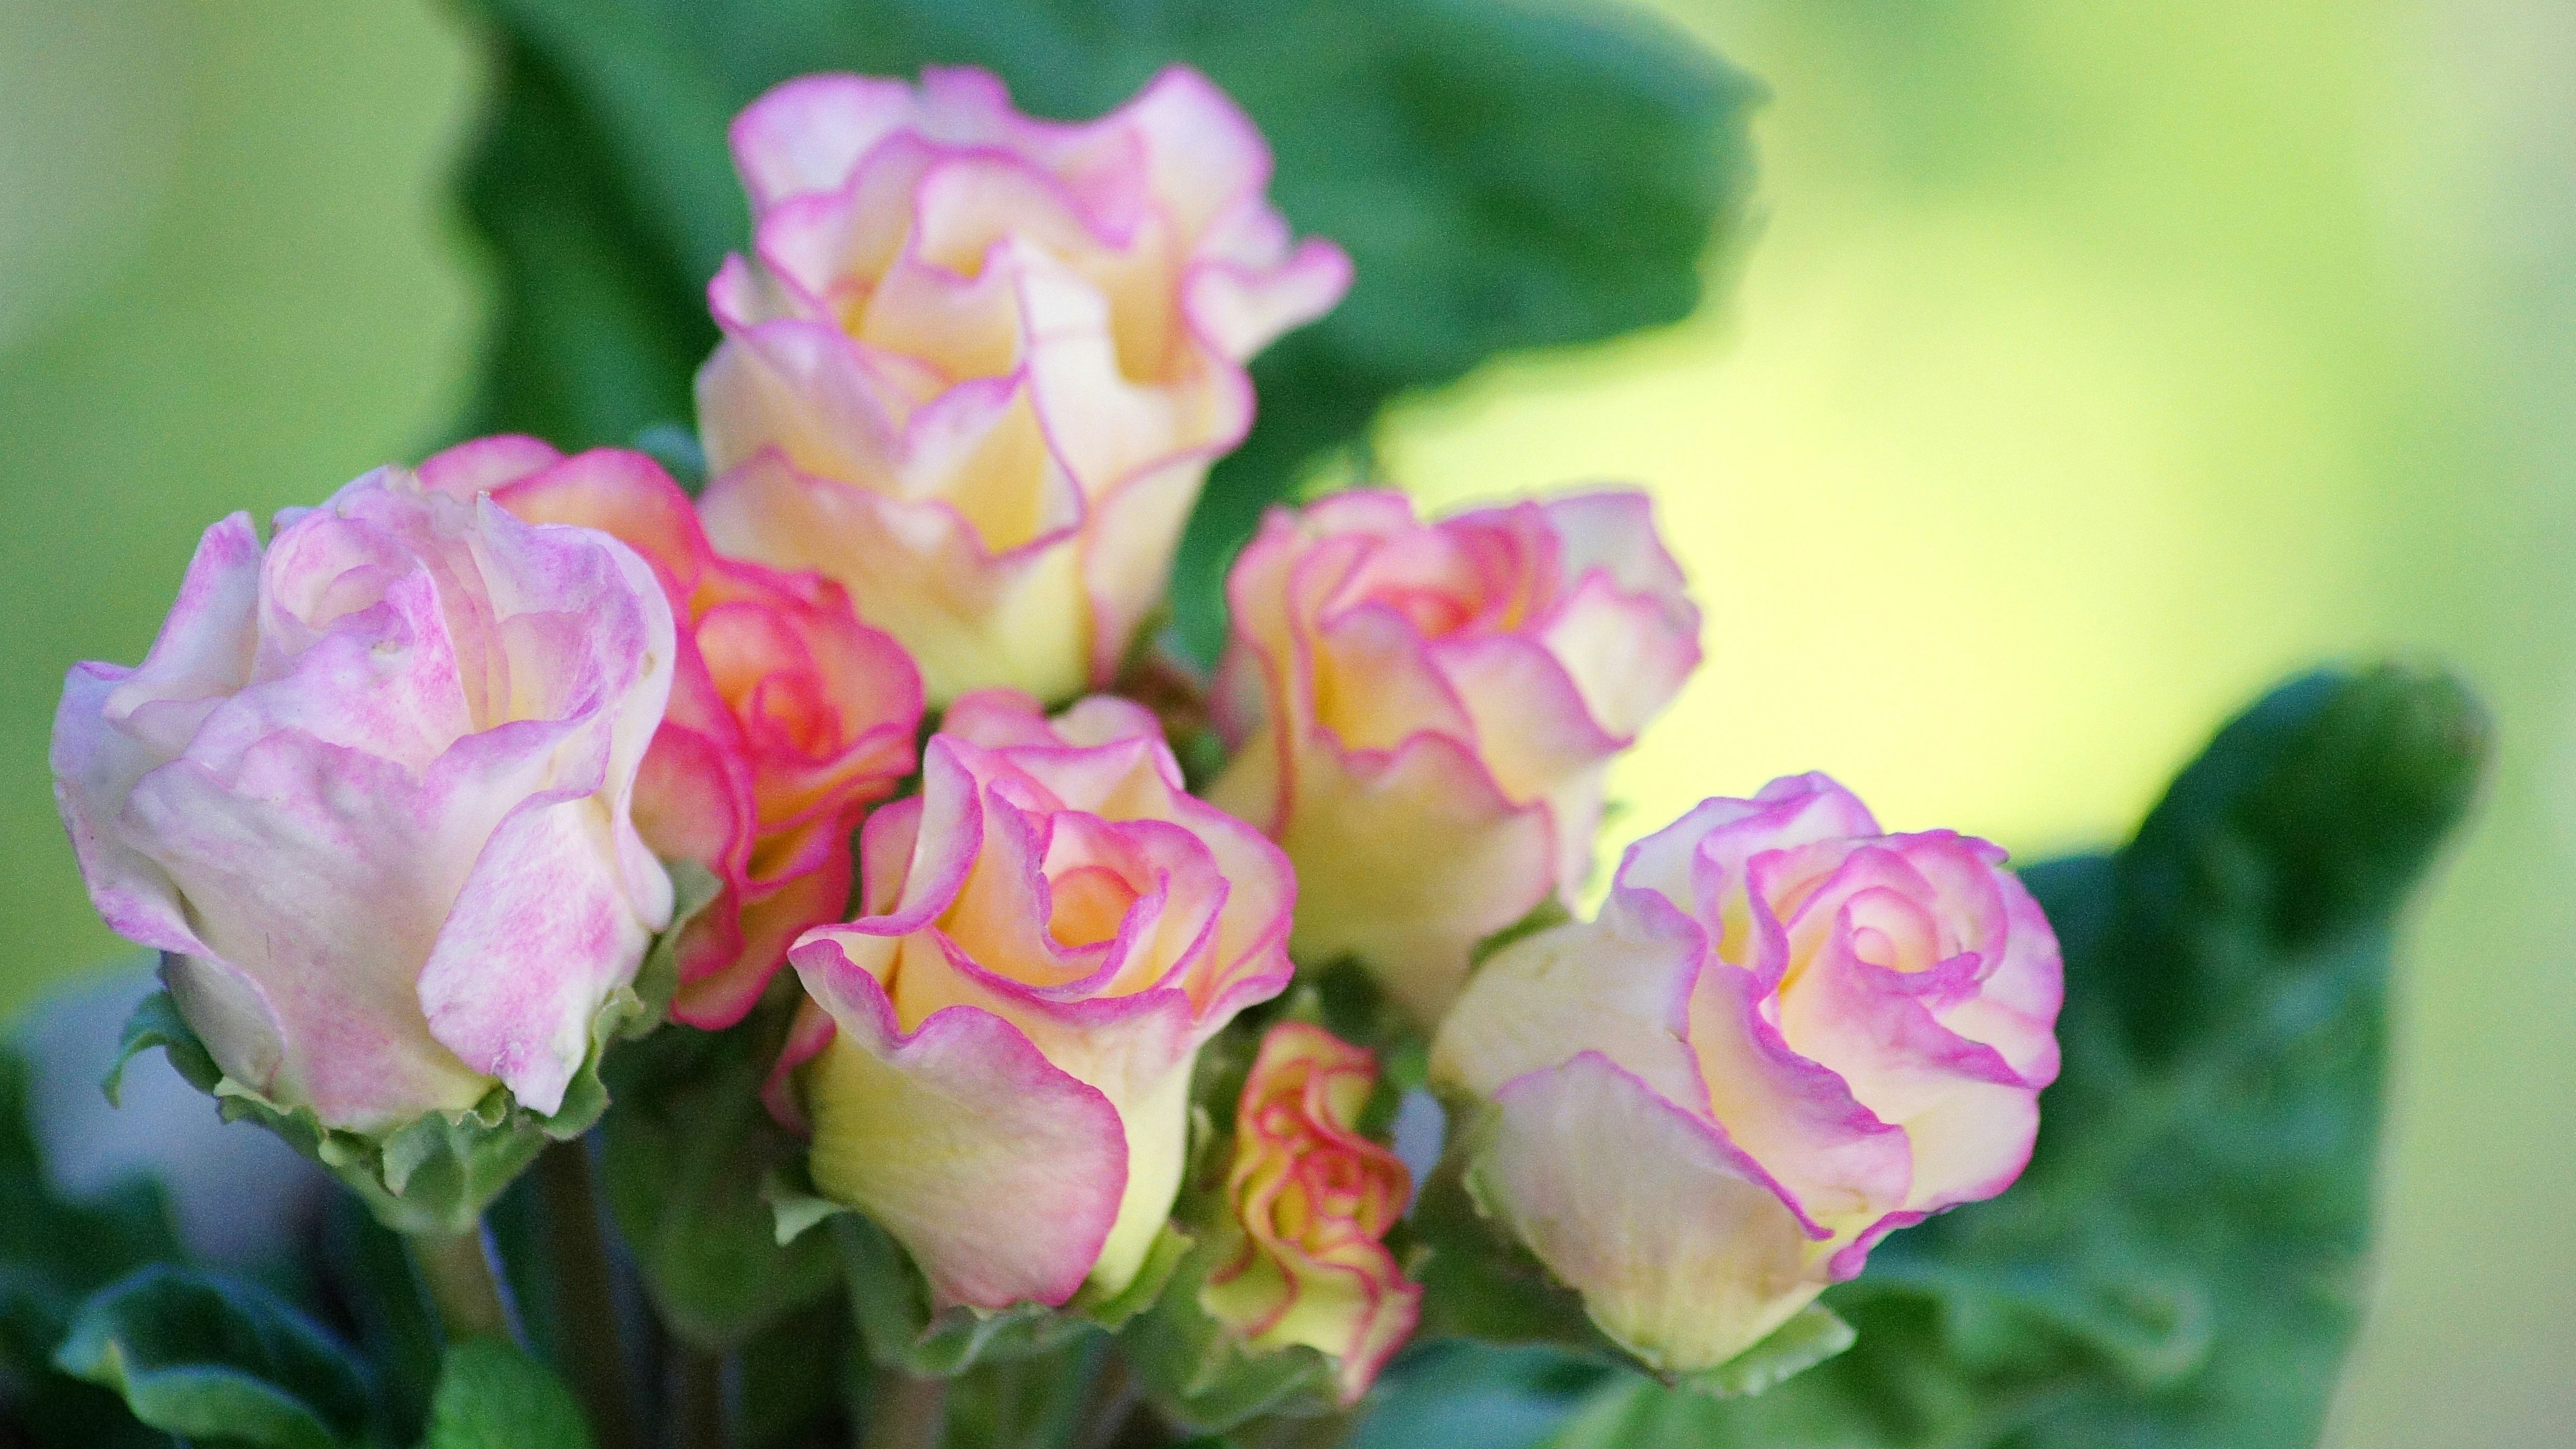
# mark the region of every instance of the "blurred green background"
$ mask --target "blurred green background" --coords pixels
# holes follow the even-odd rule
[[[2456,661],[2497,705],[2505,749],[2494,797],[2412,932],[2384,1201],[2381,1292],[2331,1436],[2342,1446],[2563,1445],[2576,1418],[2576,949],[2576,107],[2576,12],[2559,0],[1666,0],[1662,8],[1776,89],[1762,122],[1764,230],[1725,301],[1683,327],[1581,354],[1516,360],[1398,410],[1380,442],[1390,474],[1440,501],[1596,478],[1649,483],[1708,608],[1710,665],[1619,778],[1628,834],[1789,769],[1831,768],[1903,828],[1954,824],[2037,854],[2117,836],[2222,715],[2304,662],[2398,650]],[[375,462],[414,456],[463,402],[479,333],[478,265],[460,244],[441,190],[478,93],[476,43],[435,6],[391,0],[0,0],[0,604],[11,627],[0,670],[0,1011],[14,1010],[116,953],[85,905],[46,792],[45,738],[61,671],[75,659],[140,657],[200,528],[223,512],[309,502]]]

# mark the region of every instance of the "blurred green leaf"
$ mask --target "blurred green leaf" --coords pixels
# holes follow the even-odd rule
[[[289,1305],[252,1284],[164,1265],[146,1266],[84,1303],[54,1359],[62,1371],[120,1393],[136,1419],[183,1438],[272,1449],[335,1449],[359,1442],[370,1413],[366,1378],[357,1360],[326,1332]]]
[[[665,1321],[677,1335],[713,1352],[734,1348],[764,1327],[829,1292],[838,1274],[828,1240],[816,1233],[780,1245],[762,1187],[773,1171],[799,1157],[802,1145],[769,1117],[759,1092],[784,1036],[789,1011],[783,1003],[764,1007],[730,1030],[712,1033],[673,1026],[621,1049],[608,1063],[614,1102],[602,1128],[605,1197]]]
[[[0,1382],[6,1382],[5,1410],[0,1410],[0,1441],[14,1428],[38,1444],[104,1449],[165,1442],[132,1418],[112,1393],[54,1370],[52,1360],[80,1304],[87,1296],[141,1265],[179,1257],[163,1192],[150,1181],[132,1180],[89,1202],[65,1202],[52,1191],[32,1127],[27,1065],[15,1052],[0,1047]]]
[[[1403,391],[1453,381],[1498,352],[1599,340],[1685,317],[1696,306],[1711,244],[1738,236],[1751,175],[1748,117],[1760,89],[1657,20],[1632,11],[1503,0],[1119,0],[475,0],[496,34],[498,87],[463,181],[465,211],[498,260],[499,315],[469,431],[528,430],[569,448],[619,442],[690,414],[690,379],[717,339],[702,294],[724,253],[743,245],[748,223],[724,147],[730,114],[772,83],[823,69],[909,76],[928,63],[992,67],[1031,113],[1084,118],[1114,107],[1168,62],[1193,63],[1235,96],[1267,131],[1279,160],[1273,196],[1300,230],[1334,237],[1354,257],[1357,283],[1335,314],[1283,340],[1254,364],[1261,416],[1243,449],[1218,466],[1185,541],[1175,586],[1183,635],[1205,657],[1221,636],[1221,568],[1266,508],[1330,451],[1358,443],[1381,407]]]
[[[593,1439],[573,1395],[551,1371],[503,1340],[477,1338],[448,1348],[444,1356],[422,1449],[589,1449]]]
[[[1479,1449],[1525,1449],[1542,1441],[1616,1371],[1598,1362],[1571,1357],[1550,1347],[1509,1348],[1455,1339],[1408,1349],[1383,1375],[1369,1414],[1348,1442],[1350,1449],[1417,1449],[1421,1446],[1472,1445]]]
[[[319,1248],[331,1300],[346,1313],[358,1349],[374,1370],[375,1407],[390,1437],[405,1443],[418,1437],[440,1369],[445,1336],[403,1237],[384,1227],[359,1198],[334,1194],[325,1206]]]
[[[2489,748],[2484,712],[2451,678],[2385,668],[2299,678],[2227,726],[2119,853],[2041,864],[2025,876],[2061,935],[2067,966],[2063,1075],[2043,1097],[2041,1139],[2025,1177],[2007,1194],[1895,1235],[1877,1249],[1865,1277],[1827,1295],[1859,1332],[1853,1350],[1760,1396],[1723,1403],[1630,1381],[1604,1394],[1557,1441],[1565,1449],[1599,1446],[1861,1446],[2041,1449],[2289,1449],[2314,1443],[2361,1309],[2381,1108],[2390,937],[2412,885],[2474,797]]]

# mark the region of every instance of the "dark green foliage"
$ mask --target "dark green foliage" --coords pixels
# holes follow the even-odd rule
[[[2460,686],[2446,677],[2387,669],[2305,677],[2282,688],[2226,728],[2119,853],[2045,863],[2026,874],[2062,937],[2067,968],[2063,1075],[2042,1099],[2042,1133],[2031,1168],[2009,1193],[1893,1236],[1875,1252],[1867,1275],[1827,1297],[1860,1331],[1857,1348],[1756,1398],[1722,1403],[1634,1384],[1595,1404],[1563,1442],[1573,1446],[2009,1446],[2013,1449],[2289,1449],[2313,1444],[2360,1312],[2381,1104],[2390,934],[2413,883],[2473,798],[2487,752],[2486,719]]]
[[[136,1419],[182,1438],[271,1449],[337,1449],[359,1443],[371,1416],[367,1378],[354,1355],[292,1307],[251,1284],[164,1265],[151,1265],[102,1291],[84,1303],[54,1358],[58,1369],[121,1394]]]
[[[13,1052],[0,1048],[0,1443],[14,1430],[36,1445],[106,1449],[162,1443],[162,1436],[137,1424],[109,1391],[55,1370],[51,1361],[84,1297],[145,1264],[175,1258],[178,1252],[161,1192],[148,1182],[132,1182],[90,1203],[65,1203],[51,1191],[30,1125],[26,1064]]]
[[[1713,239],[1733,239],[1750,182],[1748,115],[1759,88],[1642,15],[1508,0],[904,0],[476,0],[497,36],[500,87],[464,180],[467,214],[498,255],[499,321],[470,431],[529,430],[567,447],[626,442],[649,425],[690,417],[689,378],[716,341],[702,289],[748,228],[723,141],[730,114],[777,80],[824,69],[910,76],[926,63],[987,65],[1031,113],[1084,118],[1110,109],[1171,61],[1194,63],[1239,99],[1270,136],[1279,160],[1273,196],[1300,231],[1334,237],[1356,262],[1356,286],[1339,311],[1282,341],[1254,365],[1261,416],[1243,450],[1219,466],[1184,544],[1176,586],[1181,632],[1203,656],[1219,636],[1221,566],[1259,517],[1323,454],[1359,442],[1381,406],[1403,391],[1454,380],[1497,352],[1605,339],[1689,314]]]

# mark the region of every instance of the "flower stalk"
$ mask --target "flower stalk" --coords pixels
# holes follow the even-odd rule
[[[897,1369],[880,1367],[872,1376],[868,1398],[866,1423],[860,1449],[935,1449],[942,1441],[945,1427],[948,1380],[936,1377],[917,1377]]]
[[[598,1449],[642,1449],[644,1441],[632,1407],[611,1269],[601,1228],[600,1212],[586,1146],[579,1141],[552,1143],[540,1157],[537,1169],[546,1212],[546,1231],[559,1312],[570,1329],[562,1335],[566,1369],[590,1423]]]
[[[523,1336],[496,1272],[487,1232],[478,1224],[475,1230],[460,1234],[418,1233],[407,1239],[416,1266],[449,1341],[459,1342],[478,1337],[494,1337],[517,1343]]]

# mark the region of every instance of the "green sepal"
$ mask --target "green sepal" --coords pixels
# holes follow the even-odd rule
[[[450,1346],[444,1354],[421,1449],[590,1449],[593,1439],[577,1400],[552,1371],[505,1341],[479,1337]]]
[[[282,1104],[225,1075],[165,990],[144,998],[129,1018],[102,1087],[114,1102],[127,1064],[139,1052],[160,1046],[182,1078],[213,1096],[225,1121],[248,1120],[267,1128],[351,1187],[387,1227],[402,1233],[460,1234],[473,1231],[484,1209],[550,1142],[576,1139],[597,1122],[610,1101],[600,1068],[609,1047],[660,1026],[676,983],[675,942],[688,924],[718,893],[714,876],[686,861],[668,863],[675,891],[674,918],[648,949],[633,986],[613,990],[593,1018],[587,1052],[554,1115],[539,1114],[520,1106],[507,1088],[496,1085],[470,1109],[430,1112],[385,1133],[365,1133],[329,1126],[308,1106]]]
[[[618,1035],[629,1039],[641,1036],[664,1023],[678,984],[678,948],[685,929],[722,894],[723,883],[714,873],[695,861],[682,859],[663,862],[673,884],[674,904],[670,924],[654,938],[638,968],[632,990],[639,1010],[619,1022]],[[596,1049],[584,1069],[595,1072],[600,1054]]]
[[[1480,968],[1495,955],[1514,943],[1571,921],[1572,913],[1558,896],[1551,894],[1522,918],[1479,940],[1470,949],[1471,968]]]
[[[356,1358],[327,1332],[276,1297],[251,1284],[164,1265],[150,1265],[101,1291],[82,1306],[53,1361],[59,1371],[115,1391],[142,1423],[187,1440],[275,1449],[345,1449],[363,1440],[370,1405],[368,1379]]]
[[[1159,1231],[1135,1277],[1118,1293],[1102,1293],[1096,1284],[1086,1282],[1067,1305],[1068,1310],[1111,1332],[1117,1331],[1138,1314],[1153,1306],[1173,1281],[1176,1271],[1196,1246],[1193,1236],[1168,1221]]]
[[[771,1172],[762,1183],[761,1196],[772,1212],[773,1241],[780,1247],[789,1246],[832,1217],[855,1210],[819,1193],[801,1162],[785,1164]]]
[[[902,1245],[862,1213],[846,1211],[830,1216],[829,1226],[865,1352],[875,1364],[921,1378],[952,1377],[984,1361],[1016,1358],[1049,1351],[1098,1328],[1079,1315],[1027,1302],[996,1311],[958,1305],[934,1311],[927,1281]]]
[[[1674,1385],[1720,1399],[1755,1395],[1850,1348],[1856,1340],[1856,1333],[1846,1321],[1822,1303],[1809,1304],[1759,1342],[1717,1367],[1679,1376]]]

